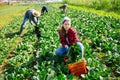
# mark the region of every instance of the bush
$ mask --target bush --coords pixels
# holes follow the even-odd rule
[[[74,0],[76,1],[72,0],[63,0],[63,3],[73,4],[83,6],[94,8],[98,10],[103,10],[110,11],[114,11],[119,13],[120,11],[120,0]]]
[[[111,2],[112,6],[111,10],[116,11],[120,11],[120,0],[114,0],[112,1]]]

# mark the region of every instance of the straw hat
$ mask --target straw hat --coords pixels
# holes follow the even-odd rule
[[[40,16],[40,12],[39,12],[35,10],[31,13],[36,17],[39,17]]]

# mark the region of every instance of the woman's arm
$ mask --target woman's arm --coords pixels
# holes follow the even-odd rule
[[[79,41],[77,34],[77,31],[73,28],[71,28],[68,33],[69,37],[70,46],[71,45],[77,44],[75,43]]]
[[[63,31],[59,30],[58,29],[59,39],[63,47],[64,45],[64,48],[67,44],[66,45],[66,40],[64,36],[63,37],[62,32]]]

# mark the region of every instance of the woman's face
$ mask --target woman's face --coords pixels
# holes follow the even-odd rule
[[[71,21],[67,20],[62,24],[62,25],[67,32],[68,30],[71,26]]]

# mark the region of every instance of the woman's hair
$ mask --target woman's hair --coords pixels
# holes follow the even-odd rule
[[[66,31],[62,25],[61,32],[62,36],[66,36]]]
[[[62,26],[60,34],[62,35],[60,36],[66,36],[66,31],[63,26]],[[62,24],[64,24],[64,22],[68,20],[69,21],[71,22],[71,19],[67,17],[64,17],[62,20]]]
[[[60,35],[65,37],[66,35],[66,31],[62,25],[62,29],[61,27],[59,34],[60,32]],[[64,22],[68,20],[69,21],[71,22],[70,18],[66,17],[65,16],[62,20],[62,24],[64,24]]]

